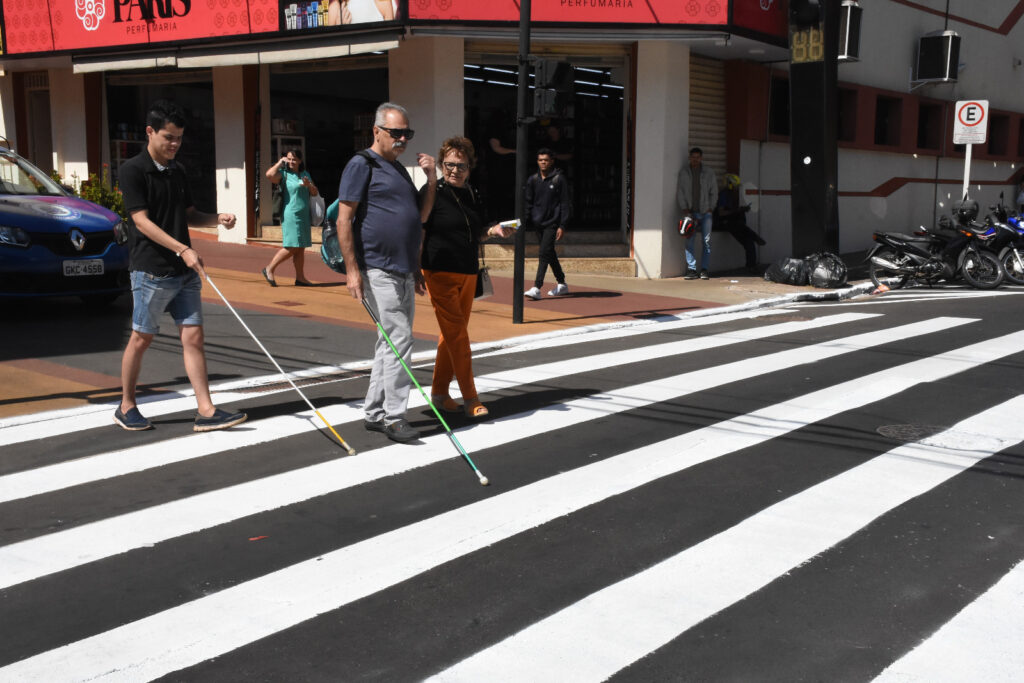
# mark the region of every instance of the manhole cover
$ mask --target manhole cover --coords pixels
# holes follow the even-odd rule
[[[808,315],[794,314],[780,314],[776,315],[772,315],[765,318],[765,320],[772,322],[804,322],[812,320],[814,318]]]
[[[354,370],[352,371],[345,371],[329,375],[311,378],[292,379],[296,386],[301,387],[305,387],[334,382],[369,375],[370,370]],[[281,390],[291,388],[291,384],[284,380],[277,382],[272,382],[252,387],[237,389],[237,393],[261,393]]]
[[[886,425],[878,427],[876,431],[881,435],[887,438],[904,443],[917,442],[940,433],[948,429],[948,427],[934,425],[912,424],[904,424],[902,425]]]
[[[922,446],[957,451],[969,451],[975,453],[997,453],[1019,442],[1019,438],[979,433],[935,425],[909,425],[888,425],[877,428],[878,434],[903,443],[917,443]]]

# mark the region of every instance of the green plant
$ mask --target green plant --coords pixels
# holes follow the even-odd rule
[[[125,212],[123,195],[116,184],[111,185],[108,164],[103,164],[101,177],[92,172],[86,181],[81,183],[76,173],[72,175],[73,182],[71,186],[77,196],[109,209],[124,219],[128,217]],[[64,185],[64,181],[58,172],[54,171],[50,176],[57,182]]]

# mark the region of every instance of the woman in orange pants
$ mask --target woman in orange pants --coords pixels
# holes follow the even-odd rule
[[[452,137],[443,142],[438,156],[442,172],[432,206],[423,206],[430,212],[424,227],[421,266],[441,333],[437,350],[431,393],[434,404],[448,412],[457,412],[461,406],[449,395],[449,387],[453,378],[457,380],[465,404],[462,408],[468,417],[481,418],[488,414],[487,408],[480,402],[473,377],[468,325],[475,293],[478,270],[478,255],[480,242],[492,236],[507,236],[510,231],[495,224],[487,224],[484,209],[468,182],[470,171],[475,164],[475,153],[471,141],[463,137]],[[426,197],[426,185],[421,190],[421,196]]]

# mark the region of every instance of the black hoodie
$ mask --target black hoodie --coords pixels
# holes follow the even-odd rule
[[[528,178],[526,185],[526,203],[529,225],[535,228],[564,228],[570,216],[570,207],[568,181],[559,168],[554,168],[547,178],[541,178],[539,171]]]

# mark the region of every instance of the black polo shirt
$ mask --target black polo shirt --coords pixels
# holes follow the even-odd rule
[[[137,230],[131,218],[131,212],[145,209],[150,220],[184,245],[191,246],[186,212],[194,204],[183,166],[173,161],[163,171],[158,168],[146,148],[126,162],[119,168],[118,181],[132,228],[130,232],[130,269],[159,276],[180,275],[190,270],[182,260],[171,250],[157,244]]]

